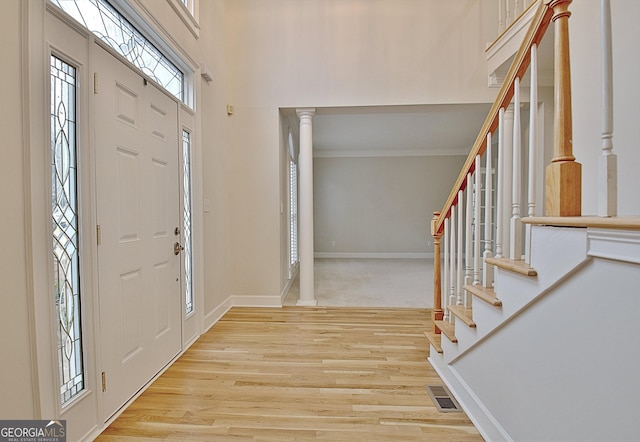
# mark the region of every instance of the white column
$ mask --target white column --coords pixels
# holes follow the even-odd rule
[[[300,149],[298,162],[300,177],[299,186],[299,235],[300,257],[300,297],[296,305],[305,306],[317,306],[314,291],[314,237],[313,214],[313,152],[312,119],[316,109],[296,109],[300,122]]]
[[[598,171],[598,215],[608,217],[617,216],[617,158],[613,151],[613,88],[612,65],[611,22],[610,0],[602,0],[601,6],[602,12],[602,84],[602,152],[599,158]]]

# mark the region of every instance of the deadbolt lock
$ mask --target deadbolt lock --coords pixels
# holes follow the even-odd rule
[[[174,231],[174,235],[176,235],[176,236],[180,234],[180,230],[179,227],[175,227]]]

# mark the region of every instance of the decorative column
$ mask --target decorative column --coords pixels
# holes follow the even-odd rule
[[[602,36],[601,40],[602,54],[602,152],[599,158],[598,171],[598,215],[606,217],[617,217],[617,158],[613,151],[613,86],[612,63],[611,18],[610,0],[601,0],[602,18]]]
[[[432,319],[433,324],[438,320],[442,320],[444,315],[442,305],[441,267],[441,243],[442,233],[436,232],[436,225],[440,215],[439,211],[433,212],[433,218],[431,222],[431,232],[434,242],[434,283]],[[434,325],[434,329],[435,333],[439,334],[440,330]]]
[[[300,175],[299,188],[300,195],[299,200],[299,235],[300,257],[300,297],[296,305],[303,306],[317,306],[314,291],[314,237],[313,214],[313,153],[312,118],[315,113],[315,108],[296,109],[300,122],[300,149],[298,163]]]
[[[570,65],[569,36],[569,25],[568,20],[571,14],[567,9],[572,0],[551,0],[548,6],[553,9],[553,17],[555,36],[555,60],[554,67],[555,77],[554,86],[555,92],[554,157],[551,164],[546,167],[546,192],[545,216],[581,216],[581,164],[577,163],[572,153],[572,119]]]

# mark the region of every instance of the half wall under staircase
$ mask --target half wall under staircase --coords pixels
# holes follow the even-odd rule
[[[640,297],[636,286],[640,270],[640,232],[636,230],[575,227],[534,226],[532,230],[532,267],[536,269],[537,276],[525,276],[512,270],[496,268],[495,291],[503,305],[497,306],[479,300],[473,304],[473,320],[477,327],[469,327],[456,317],[454,323],[456,341],[430,333],[431,346],[430,361],[486,440],[633,440],[640,432],[640,422],[636,417],[640,387],[637,377],[640,370],[640,330],[635,322],[640,306]]]

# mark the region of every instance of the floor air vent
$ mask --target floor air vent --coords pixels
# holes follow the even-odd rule
[[[453,397],[445,386],[441,386],[427,386],[425,387],[437,409],[441,412],[458,412],[462,411],[462,410],[457,402]]]

